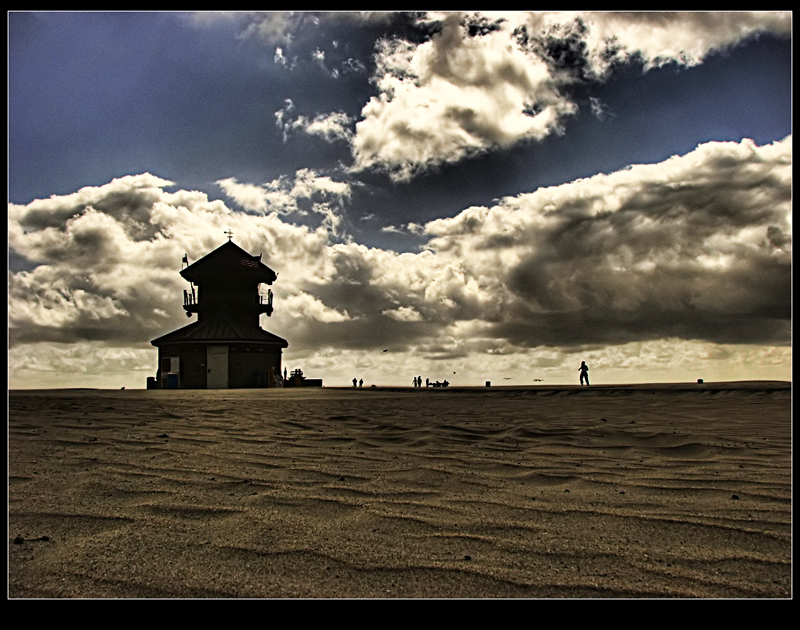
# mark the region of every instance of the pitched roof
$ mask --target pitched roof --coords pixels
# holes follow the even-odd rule
[[[197,284],[212,276],[223,276],[230,277],[231,273],[249,277],[254,281],[270,284],[277,278],[277,274],[270,268],[261,262],[261,255],[253,256],[231,241],[228,241],[202,258],[191,264],[180,272],[185,279]]]
[[[241,342],[267,344],[284,348],[288,346],[288,342],[284,339],[260,328],[245,325],[222,311],[200,321],[188,325],[151,341],[151,345],[158,346],[172,343],[213,342]]]

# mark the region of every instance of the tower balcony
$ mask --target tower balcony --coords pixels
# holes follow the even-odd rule
[[[222,310],[232,313],[245,314],[255,314],[259,315],[265,313],[270,317],[273,311],[273,295],[271,291],[265,296],[258,294],[255,295],[253,301],[211,301],[205,300],[201,301],[197,300],[194,294],[184,290],[184,302],[183,307],[186,312],[188,317],[195,313],[209,313]]]

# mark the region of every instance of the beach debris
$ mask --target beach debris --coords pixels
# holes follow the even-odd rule
[[[16,536],[13,542],[15,544],[23,544],[26,542],[46,542],[50,541],[49,536],[45,535],[37,538],[27,539],[21,536]]]
[[[735,494],[734,493],[731,497],[732,500],[740,500],[740,499],[739,495]]]

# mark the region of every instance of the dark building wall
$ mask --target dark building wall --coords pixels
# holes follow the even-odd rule
[[[270,368],[274,369],[273,377],[281,372],[281,350],[273,351],[267,348],[248,345],[231,345],[229,351],[229,387],[233,388],[250,387],[267,387],[269,383]]]
[[[159,369],[162,365],[162,359],[166,357],[179,357],[179,388],[206,388],[206,346],[201,344],[182,345],[166,346],[159,348]]]
[[[228,354],[228,388],[250,388],[274,386],[274,383],[269,383],[270,367],[274,370],[273,375],[280,375],[282,354],[280,347],[276,349],[255,344],[230,344]],[[207,385],[207,346],[203,344],[177,344],[159,347],[159,370],[164,358],[179,357],[179,388],[205,389]],[[161,385],[166,387],[166,375],[162,375]]]

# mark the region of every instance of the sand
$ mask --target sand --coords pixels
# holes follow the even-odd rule
[[[219,390],[212,391],[84,390],[13,391],[9,393],[9,598],[791,598],[791,391],[789,383],[754,383],[526,388]]]

